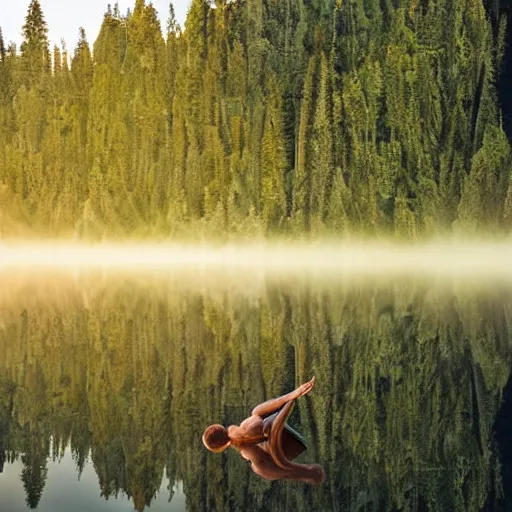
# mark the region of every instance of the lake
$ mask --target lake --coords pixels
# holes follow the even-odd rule
[[[291,274],[253,270],[215,273],[193,268],[130,273],[124,269],[4,270],[0,275],[0,511],[123,511],[148,509],[152,511],[353,511],[410,510],[455,511],[510,510],[512,506],[512,398],[511,359],[512,285],[509,279],[403,275],[394,277]],[[306,437],[308,449],[299,460],[321,463],[327,480],[321,487],[281,481],[269,482],[258,477],[233,449],[215,456],[202,446],[201,433],[210,423],[238,424],[257,403],[289,391],[314,375],[318,381],[311,394],[298,400],[289,423]]]

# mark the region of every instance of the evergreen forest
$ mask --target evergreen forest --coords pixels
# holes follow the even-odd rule
[[[192,0],[184,26],[178,26],[171,3],[166,27],[162,27],[153,4],[138,0],[128,13],[107,5],[100,32],[94,43],[77,27],[77,45],[49,47],[47,23],[38,0],[31,1],[23,28],[23,42],[19,48],[0,37],[0,237],[41,236],[96,240],[132,237],[145,238],[307,236],[418,238],[458,234],[507,234],[512,226],[512,197],[510,128],[512,61],[506,18],[512,18],[512,2],[503,0]]]

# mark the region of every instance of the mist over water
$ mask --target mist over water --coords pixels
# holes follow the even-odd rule
[[[56,243],[18,243],[0,243],[0,272],[15,269],[33,270],[82,268],[87,269],[97,268],[135,272],[143,270],[188,270],[211,272],[264,272],[284,276],[288,274],[299,275],[307,273],[319,277],[347,277],[417,275],[512,279],[512,243],[440,242],[425,244],[394,245],[387,243],[339,243],[332,242],[302,243],[235,244],[219,246],[208,244],[193,245],[141,244],[99,244],[95,245]]]

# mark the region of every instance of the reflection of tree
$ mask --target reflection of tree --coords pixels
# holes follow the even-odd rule
[[[9,437],[11,426],[11,419],[13,414],[15,386],[11,381],[2,382],[0,379],[0,473],[2,473],[7,457],[7,447],[9,443]]]
[[[45,295],[45,305],[25,291],[3,304],[0,294],[0,353],[0,384],[10,391],[0,395],[0,457],[21,456],[28,506],[37,506],[45,486],[47,457],[59,458],[69,443],[79,472],[90,455],[99,478],[101,493],[106,499],[122,492],[131,498],[137,511],[150,505],[166,474],[171,492],[175,482],[183,482],[188,510],[258,510],[263,505],[274,510],[394,509],[399,510],[479,510],[493,493],[499,496],[499,463],[492,428],[500,403],[501,391],[509,378],[510,342],[507,320],[512,302],[510,293],[496,288],[492,293],[456,287],[447,293],[411,282],[391,287],[348,286],[340,292],[293,284],[270,285],[262,296],[205,288],[202,293],[170,294],[162,287],[123,282],[99,289],[88,288],[86,302],[73,289],[60,296]],[[308,437],[310,449],[303,457],[323,463],[328,476],[327,484],[318,490],[295,484],[271,483],[255,478],[237,454],[209,455],[201,445],[201,432],[210,421],[239,422],[256,402],[281,393],[314,373],[319,380],[314,395],[299,402],[293,420]]]
[[[31,360],[24,365],[23,377],[17,390],[15,408],[17,412],[17,430],[15,437],[23,465],[21,476],[26,495],[27,506],[32,509],[37,508],[42,496],[47,476],[47,459],[50,455],[51,445],[50,415],[53,404],[49,398],[48,380],[42,362],[39,358],[30,360],[29,354],[24,361]],[[34,352],[38,351],[41,339],[32,344],[32,337],[28,333],[34,327],[26,311],[22,315],[22,320],[25,328],[21,332],[27,335],[28,345]]]
[[[33,451],[27,455],[22,456],[22,461],[24,465],[21,476],[26,495],[26,500],[27,506],[31,509],[36,509],[41,499],[46,482],[47,475],[46,458],[46,454],[37,453],[38,449],[33,449]],[[41,440],[36,439],[36,443]]]
[[[495,505],[493,509],[489,506],[487,510],[494,510],[497,512],[505,512],[512,509],[512,439],[510,435],[512,428],[512,376],[504,390],[503,401],[496,419],[495,432],[501,460],[503,477],[502,488],[505,492],[501,499],[495,504],[491,502],[491,505]],[[496,492],[492,488],[491,493]]]

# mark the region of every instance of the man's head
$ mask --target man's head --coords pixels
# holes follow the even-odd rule
[[[208,427],[204,432],[202,438],[203,443],[207,449],[215,453],[219,453],[223,451],[230,446],[230,441],[227,430],[224,426],[215,424]]]

